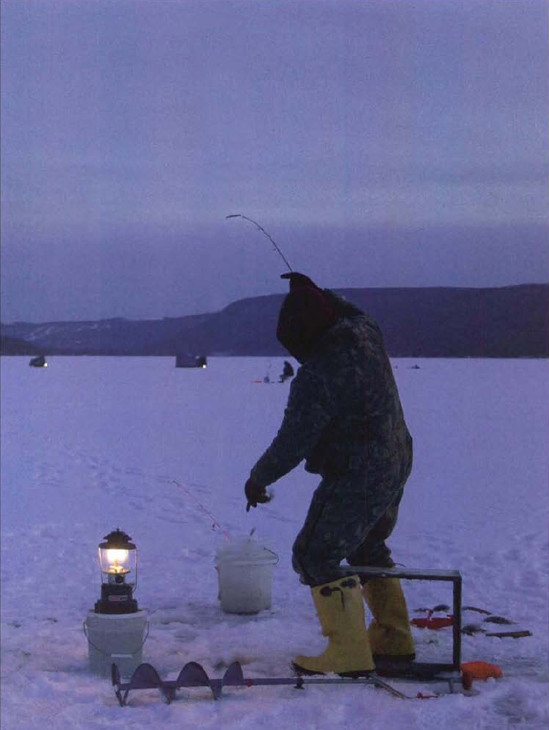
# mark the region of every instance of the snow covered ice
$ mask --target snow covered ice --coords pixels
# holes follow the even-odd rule
[[[300,692],[290,687],[227,689],[223,700],[215,703],[206,688],[179,690],[177,700],[166,706],[156,690],[130,692],[128,707],[120,708],[109,681],[90,674],[82,622],[101,591],[96,545],[117,526],[130,534],[139,550],[138,602],[148,613],[151,630],[142,653],[164,679],[174,679],[187,661],[199,661],[211,677],[220,677],[233,660],[241,661],[246,676],[288,676],[292,655],[324,648],[309,592],[291,569],[291,548],[318,480],[300,467],[275,485],[275,501],[246,513],[243,486],[251,468],[278,429],[290,384],[261,383],[270,365],[272,382],[282,370],[283,358],[210,358],[207,370],[178,370],[171,358],[49,358],[48,370],[28,368],[28,358],[2,358],[2,683],[1,730],[128,728],[333,728],[404,729],[548,727],[548,376],[546,360],[396,360],[392,361],[415,448],[414,470],[405,491],[399,522],[390,543],[395,560],[409,567],[459,569],[463,576],[463,602],[513,619],[534,634],[531,638],[509,639],[463,636],[463,661],[485,660],[502,666],[503,679],[476,683],[479,696],[449,695],[435,701],[403,701],[371,687],[311,686]],[[251,617],[221,612],[214,553],[227,537],[247,536],[254,527],[256,540],[278,553],[281,562],[273,569],[272,608]],[[411,617],[416,609],[452,602],[450,583],[405,582]],[[450,660],[451,630],[414,630],[419,658]],[[429,685],[394,682],[409,694],[432,689]]]

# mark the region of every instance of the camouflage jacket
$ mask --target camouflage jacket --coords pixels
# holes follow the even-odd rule
[[[320,474],[327,480],[334,480],[352,471],[369,492],[377,484],[385,494],[376,496],[384,505],[390,503],[404,484],[410,472],[412,463],[412,440],[405,422],[397,388],[379,327],[370,317],[357,308],[325,290],[337,302],[343,315],[321,338],[308,359],[299,369],[292,383],[281,427],[271,444],[252,469],[250,476],[256,483],[267,486],[278,480],[306,459],[305,469]]]

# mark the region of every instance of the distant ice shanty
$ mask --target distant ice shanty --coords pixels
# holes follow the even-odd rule
[[[39,368],[48,367],[46,359],[47,358],[43,355],[39,355],[32,358],[29,362],[29,366]]]
[[[175,364],[176,368],[200,368],[205,369],[207,365],[207,357],[203,355],[198,355],[176,354],[176,362]]]

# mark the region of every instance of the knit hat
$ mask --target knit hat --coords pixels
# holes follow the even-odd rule
[[[324,293],[308,276],[295,272],[283,274],[281,278],[289,279],[290,291],[284,300],[279,315],[277,330],[277,338],[286,349],[300,362],[304,362],[307,358],[320,337],[339,319],[340,315],[330,300]]]

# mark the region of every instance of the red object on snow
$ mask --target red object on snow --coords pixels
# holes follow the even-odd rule
[[[433,617],[429,616],[426,618],[415,618],[410,621],[411,624],[417,627],[422,628],[426,628],[434,630],[440,629],[446,627],[453,625],[453,616],[441,617]]]

